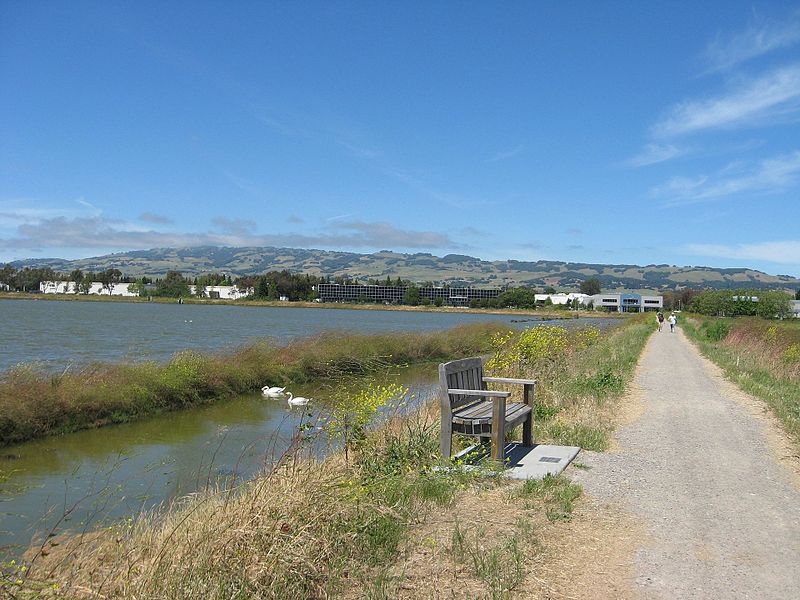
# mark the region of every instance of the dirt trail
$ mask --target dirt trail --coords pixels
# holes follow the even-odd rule
[[[632,573],[618,568],[616,573],[629,581],[616,583],[612,597],[655,598],[800,599],[800,480],[797,457],[762,404],[743,393],[722,378],[718,370],[695,350],[679,330],[675,335],[667,330],[655,333],[644,354],[633,386],[641,406],[641,415],[618,430],[616,451],[604,454],[582,452],[577,460],[592,468],[585,470],[570,469],[570,477],[581,484],[600,510],[621,510],[641,532],[628,549],[627,563],[633,565]],[[582,579],[604,572],[610,562],[619,565],[619,553],[586,565]],[[572,587],[572,593],[580,597],[600,597]],[[613,528],[604,534],[614,536]]]

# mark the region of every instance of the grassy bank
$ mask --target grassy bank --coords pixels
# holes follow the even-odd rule
[[[800,445],[800,320],[777,321],[754,318],[720,318],[693,316],[684,323],[683,330],[705,355],[723,369],[727,377],[745,391],[765,401],[795,441]]]
[[[40,594],[60,597],[177,598],[395,598],[401,589],[438,590],[443,596],[501,598],[524,592],[537,576],[537,560],[552,530],[569,518],[582,490],[563,477],[521,485],[494,475],[491,465],[474,471],[433,468],[445,464],[438,455],[438,407],[432,405],[412,415],[391,417],[355,446],[348,461],[338,453],[321,462],[302,460],[299,452],[290,452],[268,472],[234,490],[205,492],[179,501],[163,515],[141,515],[104,530],[66,538],[47,538],[22,561],[0,566],[0,585],[16,596]],[[599,449],[606,445],[614,422],[614,410],[653,326],[633,320],[603,335],[562,333],[576,343],[583,336],[581,347],[558,344],[557,361],[539,364],[540,387],[537,429],[540,442],[588,443]],[[461,335],[478,335],[487,346],[493,333],[472,328]],[[515,341],[499,344],[494,347],[501,352]],[[461,355],[473,354],[464,344]],[[347,352],[364,352],[350,346]]]
[[[388,366],[439,360],[488,352],[490,335],[498,331],[498,325],[476,324],[433,333],[395,333],[375,335],[328,333],[278,346],[266,341],[245,346],[232,352],[219,354],[179,353],[168,363],[98,364],[56,375],[28,366],[17,367],[0,376],[0,445],[8,445],[39,437],[132,420],[166,411],[183,409],[258,389],[267,384],[282,386],[313,381],[324,381],[343,376],[374,373]]]
[[[499,362],[493,374],[503,376],[537,378],[539,382],[536,391],[535,435],[538,441],[579,446],[585,449],[603,451],[607,449],[615,423],[615,402],[623,393],[634,372],[642,351],[654,328],[648,316],[629,317],[625,324],[602,335],[590,328],[561,334],[556,327],[553,334],[547,334],[548,328],[536,328],[543,333],[530,341],[536,355],[522,365]],[[507,390],[520,394],[519,386],[511,386]]]

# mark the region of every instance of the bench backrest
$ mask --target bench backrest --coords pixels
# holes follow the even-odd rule
[[[483,379],[483,363],[481,358],[468,358],[448,362],[439,365],[439,374],[441,406],[444,414],[451,412],[455,409],[484,399],[476,397],[451,394],[446,393],[448,389],[461,389],[482,390],[487,389]]]

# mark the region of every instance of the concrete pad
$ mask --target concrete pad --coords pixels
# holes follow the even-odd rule
[[[532,446],[524,446],[519,443],[512,442],[507,444],[504,450],[506,459],[506,476],[515,479],[541,479],[549,474],[555,476],[561,473],[576,456],[580,451],[580,447],[539,444]],[[472,459],[477,462],[488,458],[489,445],[472,445],[456,455],[455,459],[461,459],[471,453],[478,452]]]
[[[539,444],[532,446],[526,446],[511,443],[507,445],[505,450],[508,463],[507,475],[514,479],[543,479],[547,474],[555,476],[561,473],[576,456],[580,451],[580,447]]]

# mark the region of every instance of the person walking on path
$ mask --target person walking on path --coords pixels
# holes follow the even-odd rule
[[[674,313],[672,313],[669,318],[668,320],[670,328],[670,332],[673,333],[676,325],[677,319]]]
[[[664,321],[664,317],[663,313],[659,311],[656,316],[657,324],[658,331],[661,332],[662,330],[663,325]]]

